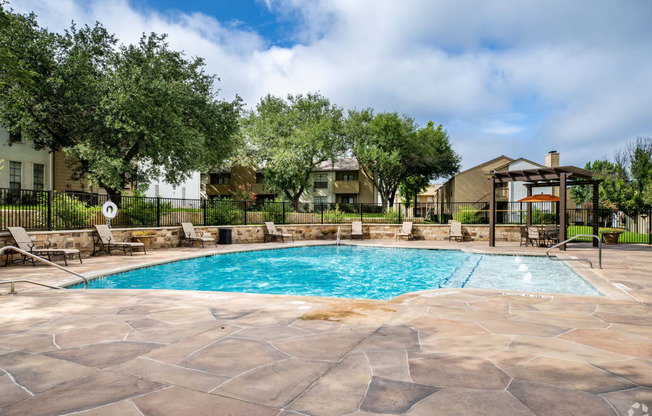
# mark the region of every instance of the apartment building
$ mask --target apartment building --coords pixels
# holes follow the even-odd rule
[[[53,189],[53,154],[46,150],[36,150],[30,145],[26,143],[18,142],[9,145],[9,132],[5,129],[0,127],[0,168],[0,188],[7,188],[13,190],[25,189],[28,190],[48,190]]]
[[[376,203],[380,199],[373,183],[360,168],[356,159],[352,158],[343,158],[334,162],[328,161],[319,164],[310,175],[309,185],[304,191],[300,199],[300,203],[340,203],[344,204],[367,203]],[[257,195],[257,200],[268,200],[273,199],[278,195],[263,183],[263,169],[252,166],[233,166],[231,169],[204,175],[203,180],[203,191],[207,198],[224,197],[231,198],[237,188],[242,185],[252,185],[252,189]]]

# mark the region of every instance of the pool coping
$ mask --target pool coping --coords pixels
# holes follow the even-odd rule
[[[505,289],[451,288],[441,288],[410,292],[395,297],[383,302],[390,302],[407,295],[455,290],[484,290],[494,293],[503,293],[554,296],[576,296],[592,298],[601,297],[617,300],[638,300],[626,291],[609,282],[606,277],[595,271],[602,271],[606,269],[592,269],[587,266],[576,261],[564,261],[576,257],[560,250],[553,256],[559,258],[581,278],[598,290],[603,295],[582,295],[566,293],[520,291]],[[180,261],[226,254],[257,251],[318,246],[330,246],[337,245],[337,241],[303,241],[285,246],[272,246],[253,244],[244,248],[204,252],[177,257],[170,259],[159,259],[141,264],[82,273],[90,282],[111,275]],[[339,244],[349,246],[358,246],[382,248],[458,251],[475,254],[489,255],[545,257],[546,253],[516,253],[506,248],[502,250],[486,250],[476,247],[461,247],[457,248],[432,246],[402,246],[381,244],[372,240],[368,242],[361,241],[359,242],[349,241]],[[76,278],[57,284],[64,289],[83,283],[82,279]],[[206,291],[201,292],[228,293],[232,292]],[[289,295],[297,296],[314,297],[309,295]],[[136,289],[140,290],[160,290],[158,289]],[[335,298],[339,299],[359,299],[357,298]]]

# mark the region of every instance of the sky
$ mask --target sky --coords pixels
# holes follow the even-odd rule
[[[53,31],[62,31],[72,23],[93,25],[98,20],[124,43],[135,43],[144,32],[168,33],[171,48],[205,58],[208,72],[218,75],[219,96],[230,101],[238,94],[251,109],[265,96],[318,92],[345,109],[373,108],[377,112],[394,112],[412,117],[423,127],[430,120],[445,127],[465,170],[500,155],[528,159],[543,164],[547,151],[560,151],[561,164],[583,166],[589,160],[612,158],[615,150],[640,136],[652,138],[652,1],[646,0],[458,0],[184,0],[10,0],[10,7],[19,12],[36,12],[39,24]]]

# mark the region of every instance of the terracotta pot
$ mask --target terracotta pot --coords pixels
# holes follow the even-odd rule
[[[608,244],[618,244],[618,240],[621,233],[603,233],[603,238],[605,243]]]
[[[153,236],[136,236],[132,237],[132,241],[136,242],[140,242],[144,244],[146,250],[153,250],[153,247],[155,236],[151,235]]]

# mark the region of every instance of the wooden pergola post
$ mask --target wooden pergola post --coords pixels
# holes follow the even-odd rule
[[[599,206],[598,208],[599,202],[599,182],[593,182],[592,191],[593,191],[592,198],[592,219],[591,221],[593,229],[593,234],[599,236]],[[599,245],[598,240],[592,239],[594,248]]]
[[[560,241],[565,241],[567,238],[567,231],[566,227],[567,223],[567,194],[566,190],[567,184],[567,173],[560,173],[560,182],[559,186],[560,192],[560,201],[559,205],[560,215]],[[559,248],[562,250],[566,250],[566,244],[564,244]]]
[[[495,220],[496,216],[495,209],[495,201],[496,181],[493,177],[490,180],[491,185],[490,188],[490,206],[489,229],[489,243],[490,247],[495,247]]]

